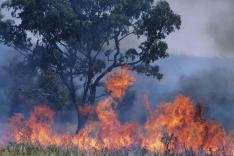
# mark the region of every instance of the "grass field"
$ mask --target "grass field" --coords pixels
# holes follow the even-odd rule
[[[18,145],[12,144],[3,149],[0,150],[0,156],[161,156],[158,154],[154,154],[141,150],[142,151],[120,152],[109,152],[105,151],[101,152],[94,152],[96,151],[90,152],[84,152],[72,149],[62,149],[52,146],[48,147],[44,147],[32,145]]]
[[[144,150],[136,150],[128,151],[122,152],[124,151],[119,152],[115,151],[116,152],[105,151],[99,152],[95,151],[91,152],[78,151],[77,149],[63,149],[53,146],[45,147],[33,145],[20,145],[12,144],[3,149],[0,149],[0,156],[198,156],[230,156],[227,154],[222,153],[210,154],[195,154],[192,152],[187,152],[179,155],[179,154],[168,153],[160,154],[148,152]]]

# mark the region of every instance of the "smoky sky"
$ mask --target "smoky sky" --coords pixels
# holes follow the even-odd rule
[[[181,15],[182,21],[182,25],[181,30],[168,37],[169,46],[172,53],[176,53],[189,55],[202,56],[207,56],[211,57],[216,56],[234,56],[234,16],[233,18],[234,10],[234,0],[168,0],[168,1],[175,12]]]
[[[159,81],[154,78],[149,78],[138,74],[136,84],[131,88],[136,90],[136,94],[135,105],[131,108],[131,112],[132,118],[137,118],[140,120],[144,120],[147,114],[144,110],[144,103],[143,105],[145,99],[142,95],[146,94],[153,105],[158,105],[166,102],[170,102],[174,100],[177,95],[182,95],[191,97],[195,104],[199,104],[203,106],[204,110],[203,116],[211,120],[218,120],[221,124],[221,125],[227,129],[234,129],[234,119],[233,115],[234,111],[234,68],[233,70],[234,63],[233,59],[221,58],[198,57],[181,55],[172,55],[168,59],[162,60],[157,63],[161,66],[161,71],[164,75],[163,79]]]
[[[208,70],[204,70],[194,75],[186,76],[181,77],[179,81],[180,88],[177,88],[176,94],[182,94],[191,97],[198,105],[198,103],[204,107],[204,116],[213,119],[218,120],[225,128],[230,129],[234,129],[234,119],[233,115],[234,111],[234,69],[228,68],[217,67]]]
[[[234,16],[233,18],[234,12],[234,8],[233,10],[234,5],[234,1],[232,0],[226,0],[227,2],[226,6],[223,6],[224,9],[219,12],[215,13],[208,26],[208,33],[212,38],[214,40],[215,46],[221,51],[219,52],[234,53]],[[222,5],[220,6],[221,8],[222,6]]]

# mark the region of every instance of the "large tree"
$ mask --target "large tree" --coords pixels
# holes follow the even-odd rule
[[[71,102],[79,113],[79,107],[88,104],[94,104],[96,97],[97,88],[102,87],[101,82],[107,73],[117,68],[128,65],[131,69],[141,73],[145,73],[148,76],[154,76],[160,79],[162,76],[159,72],[159,68],[154,62],[160,58],[164,58],[168,56],[167,49],[168,47],[164,39],[171,33],[180,27],[181,23],[180,16],[174,13],[166,1],[160,1],[156,3],[152,0],[8,0],[2,5],[1,9],[11,13],[11,17],[7,18],[1,17],[0,28],[0,42],[15,48],[20,53],[24,56],[26,60],[36,67],[38,72],[47,70],[54,71],[61,79],[69,91]],[[78,130],[84,126],[88,116],[78,113]],[[126,46],[132,38],[137,43],[132,47]]]

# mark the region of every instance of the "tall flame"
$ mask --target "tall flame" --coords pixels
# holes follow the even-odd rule
[[[106,79],[105,86],[107,91],[111,92],[112,96],[119,98],[120,98],[124,95],[126,90],[132,85],[135,80],[135,79],[129,71],[127,66],[125,66],[112,73],[108,74]]]
[[[173,103],[168,103],[160,105],[157,109],[151,112],[147,121],[145,125],[146,134],[143,140],[142,145],[148,149],[152,151],[169,151],[184,152],[187,148],[188,150],[197,151],[201,150],[210,152],[222,151],[226,143],[226,138],[227,136],[224,130],[217,122],[204,120],[197,111],[199,111],[194,105],[190,98],[183,96],[177,96]]]
[[[105,149],[110,150],[120,150],[128,148],[143,148],[153,152],[171,152],[182,153],[189,150],[189,151],[211,153],[233,153],[233,137],[229,134],[215,121],[211,121],[207,120],[202,117],[202,111],[201,107],[195,105],[189,97],[178,95],[172,103],[164,103],[155,108],[152,107],[149,101],[144,102],[149,115],[145,124],[141,125],[134,122],[128,123],[122,123],[118,120],[118,116],[115,110],[114,104],[121,98],[129,87],[133,84],[134,78],[126,66],[117,71],[108,75],[105,84],[107,90],[111,92],[111,95],[97,103],[96,112],[99,120],[89,120],[86,126],[76,135],[62,134],[56,132],[53,128],[53,118],[55,113],[45,105],[37,106],[31,114],[29,119],[25,119],[22,114],[17,114],[10,118],[10,124],[12,139],[18,143],[29,143],[45,145],[71,146],[86,150],[101,150]],[[80,108],[85,113],[95,108],[90,106],[86,108]]]

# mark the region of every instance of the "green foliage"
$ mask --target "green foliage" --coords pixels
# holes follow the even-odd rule
[[[48,68],[37,72],[37,69],[26,62],[22,62],[21,59],[14,58],[9,64],[10,65],[5,65],[3,69],[3,73],[6,85],[2,87],[4,88],[4,95],[8,97],[8,99],[4,105],[9,107],[10,114],[14,113],[20,110],[20,107],[27,104],[34,105],[40,103],[48,103],[52,108],[56,110],[60,110],[64,108],[68,108],[67,104],[68,98],[68,92],[66,86],[62,82],[59,76],[52,70]]]
[[[2,5],[2,9],[7,9],[11,12],[12,18],[7,20],[0,19],[0,42],[13,47],[23,55],[30,66],[37,68],[37,71],[43,71],[42,77],[46,74],[45,80],[42,80],[40,84],[43,89],[39,90],[46,93],[46,97],[53,98],[58,97],[66,91],[61,87],[51,87],[52,84],[57,84],[57,79],[50,74],[58,76],[61,81],[68,91],[71,100],[74,105],[78,103],[94,103],[96,95],[96,88],[101,86],[100,83],[108,72],[125,65],[131,66],[139,72],[144,73],[148,76],[153,76],[161,80],[162,75],[159,72],[159,68],[154,65],[154,62],[161,58],[167,57],[167,45],[164,40],[171,33],[180,27],[181,23],[180,16],[174,13],[166,1],[160,1],[155,4],[153,0],[48,0],[8,0]],[[133,47],[121,48],[132,36],[141,38],[142,42]],[[77,94],[81,94],[81,101],[77,102]],[[48,77],[52,81],[46,81]],[[61,101],[60,97],[56,102]],[[51,70],[48,73],[47,69]]]
[[[139,66],[135,66],[134,70],[135,70],[139,73],[143,73],[147,76],[152,76],[158,78],[160,80],[161,80],[163,76],[159,71],[159,66],[156,65],[152,66],[154,65],[149,66],[151,65],[137,65]]]
[[[39,93],[38,95],[42,95],[44,96],[43,98],[48,100],[48,104],[52,105],[52,108],[59,110],[62,108],[65,108],[70,106],[66,106],[68,100],[68,96],[69,97],[67,88],[65,87],[61,81],[60,77],[52,70],[49,68],[42,71],[38,81],[38,88],[40,88]]]
[[[27,47],[31,46],[31,42],[30,38],[27,38],[27,35],[23,29],[19,27],[15,26],[15,21],[10,19],[4,19],[4,17],[2,13],[2,9],[1,7],[0,14],[0,43],[6,44],[7,46],[11,46],[17,49],[22,50],[27,50]]]
[[[169,55],[165,52],[168,48],[166,43],[162,40],[166,38],[167,34],[168,35],[176,29],[179,29],[181,24],[180,16],[174,13],[173,12],[170,8],[169,4],[168,3],[164,1],[160,1],[157,5],[152,8],[148,13],[143,15],[143,19],[139,25],[139,29],[138,31],[140,35],[143,34],[147,37],[147,40],[140,45],[140,48],[142,51],[141,57],[146,64],[148,64],[157,60],[160,58],[164,58],[168,56]]]
[[[5,105],[10,114],[13,113],[20,107],[21,103],[18,99],[19,99],[21,94],[24,90],[24,88],[28,88],[33,86],[35,85],[34,80],[36,73],[35,73],[33,68],[28,66],[26,66],[28,65],[24,62],[19,61],[19,59],[15,58],[9,62],[9,65],[5,65],[2,69],[1,75],[1,79],[4,80],[4,85],[1,86],[4,91],[4,93],[0,95],[3,97],[4,95],[7,99],[0,105]]]
[[[1,7],[6,8],[13,9],[12,16],[21,20],[20,25],[16,27],[24,31],[22,33],[26,34],[27,30],[35,34],[43,35],[43,39],[45,42],[49,42],[55,39],[59,41],[70,36],[76,36],[77,32],[77,27],[76,27],[79,22],[76,18],[76,15],[73,13],[68,0],[38,0],[40,1],[34,0],[14,0],[10,1],[6,1]],[[72,25],[73,27],[69,27]]]

